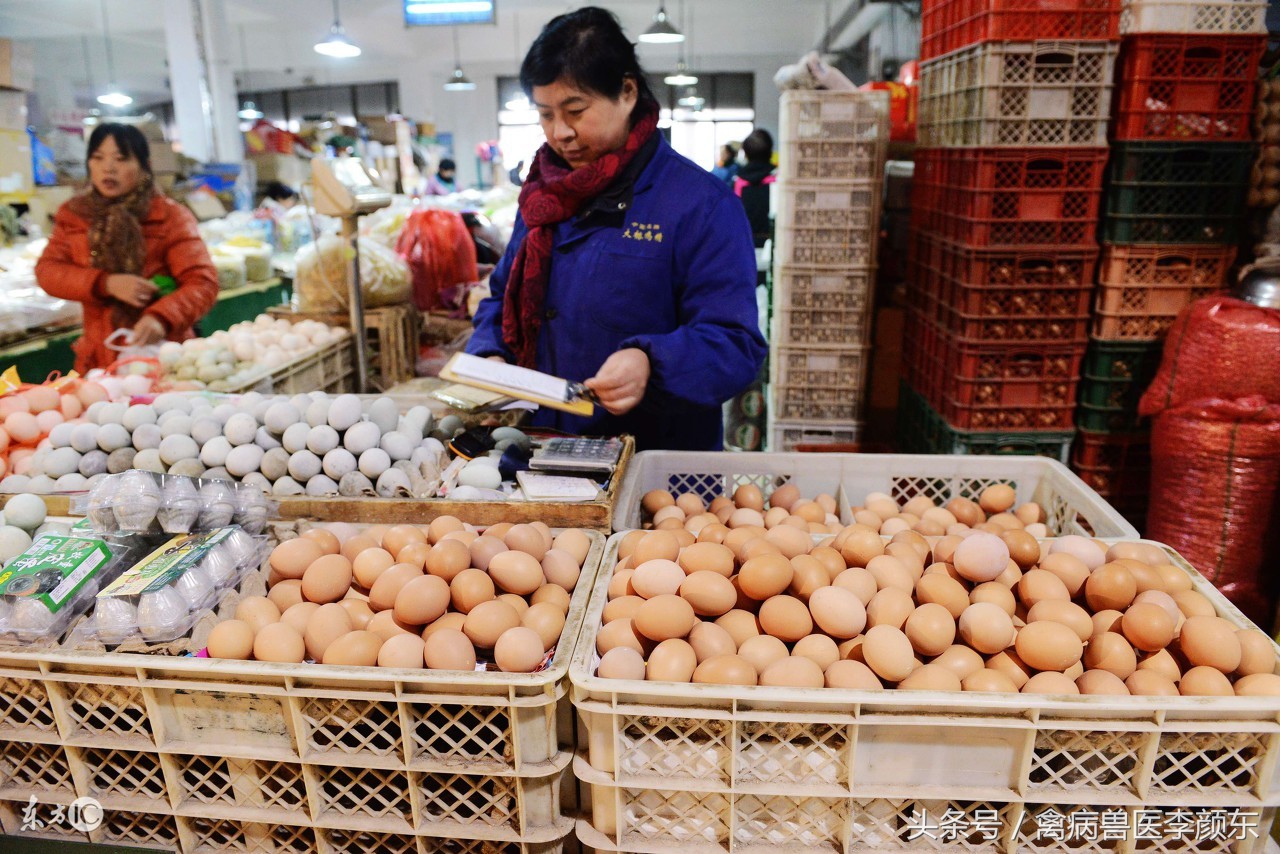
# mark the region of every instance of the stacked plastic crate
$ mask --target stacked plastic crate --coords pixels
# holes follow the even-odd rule
[[[1034,453],[1066,460],[1073,435],[1077,377],[1087,341],[1091,294],[1098,254],[1096,235],[1107,153],[1105,146],[1117,44],[1119,0],[1070,0],[1048,4],[1031,0],[944,0],[924,4],[919,122],[921,146],[917,151],[913,195],[913,221],[900,433],[905,450],[923,453]]]
[[[1248,175],[1255,151],[1251,141],[1258,63],[1265,41],[1265,2],[1238,0],[1125,0],[1121,15],[1122,48],[1116,83],[1116,105],[1092,337],[1083,367],[1073,464],[1080,476],[1132,519],[1143,520],[1150,472],[1149,431],[1137,414],[1137,403],[1159,365],[1165,336],[1178,312],[1190,302],[1226,286],[1239,242]]]
[[[808,441],[823,444],[856,442],[861,432],[867,373],[883,173],[888,139],[888,95],[882,92],[787,91],[781,98],[778,196],[772,304],[769,398],[769,438],[772,451],[788,451]]]

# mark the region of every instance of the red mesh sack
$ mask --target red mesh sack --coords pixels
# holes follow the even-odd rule
[[[421,312],[451,307],[441,294],[478,280],[477,260],[474,242],[462,218],[458,213],[436,209],[421,209],[411,213],[406,221],[396,244],[396,251],[409,264],[413,285],[414,302]]]
[[[1270,402],[1280,402],[1280,318],[1280,312],[1224,295],[1218,295],[1197,300],[1179,314],[1166,339],[1161,366],[1153,382],[1141,399],[1139,412],[1147,417],[1192,402],[1213,399],[1233,399],[1260,395]]]
[[[1280,404],[1267,402],[1260,395],[1231,401],[1207,400],[1163,412],[1153,419],[1151,500],[1147,523],[1147,537],[1173,547],[1245,613],[1260,626],[1270,627],[1277,584],[1264,570],[1276,554],[1274,537],[1277,487],[1280,483]]]

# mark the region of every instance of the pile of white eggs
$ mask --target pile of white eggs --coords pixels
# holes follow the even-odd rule
[[[377,398],[365,408],[360,398],[351,394],[332,396],[322,392],[285,396],[266,396],[253,391],[225,403],[201,396],[176,393],[159,394],[150,405],[100,401],[89,406],[81,418],[57,424],[24,465],[24,474],[11,474],[0,481],[0,492],[79,492],[95,485],[108,475],[132,469],[210,479],[238,480],[275,495],[421,497],[418,485],[436,480],[447,463],[444,443],[464,428],[458,417],[443,418],[437,426],[428,407],[418,405],[402,415],[391,398]]]
[[[243,321],[226,330],[216,331],[206,338],[194,338],[181,342],[166,342],[159,347],[158,358],[165,373],[179,389],[225,391],[240,387],[296,359],[346,337],[350,333],[345,328],[333,327],[314,320],[303,320],[296,323],[262,314],[252,321]]]

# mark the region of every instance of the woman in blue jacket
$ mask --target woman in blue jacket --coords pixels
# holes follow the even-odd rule
[[[600,400],[595,415],[585,418],[543,408],[534,423],[586,435],[634,434],[640,448],[716,450],[722,446],[721,405],[753,381],[767,351],[758,327],[755,294],[756,268],[751,232],[741,204],[724,184],[673,150],[657,130],[658,106],[630,44],[612,12],[588,6],[549,21],[521,64],[521,84],[537,108],[546,139],[521,190],[518,216],[508,249],[490,278],[492,296],[480,303],[467,352],[500,359],[584,383]]]

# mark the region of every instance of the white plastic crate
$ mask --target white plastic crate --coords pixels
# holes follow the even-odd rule
[[[536,673],[465,672],[279,664],[113,653],[0,649],[0,801],[25,802],[30,795],[67,804],[79,796],[96,796],[110,812],[175,814],[180,818],[228,818],[240,823],[306,825],[308,839],[323,832],[407,837],[412,851],[416,839],[455,840],[488,840],[499,846],[533,845],[530,850],[549,851],[572,829],[561,800],[573,742],[566,674],[605,544],[603,535],[588,531],[592,545],[572,597],[563,636],[547,668]],[[190,827],[183,831],[183,851],[218,849]],[[8,814],[0,806],[0,821],[10,833]],[[210,840],[227,830],[209,829]]]
[[[835,346],[859,348],[869,346],[872,317],[869,305],[864,304],[844,309],[816,308],[786,308],[778,307],[774,308],[770,340],[775,347],[824,347]]]
[[[1119,46],[1109,42],[1038,42],[982,43],[921,64],[919,111],[920,145],[932,147],[977,146],[1106,146],[1112,94],[1113,70]]]
[[[777,226],[775,230],[777,243],[774,255],[779,263],[788,265],[840,266],[857,268],[875,266],[878,235],[878,223],[868,222],[861,226]]]
[[[778,183],[779,201],[776,225],[780,227],[809,229],[820,228],[846,229],[860,234],[872,229],[878,229],[881,192],[880,181],[844,182],[816,182],[782,181]]]
[[[864,426],[863,422],[835,423],[791,422],[776,419],[771,415],[767,423],[768,447],[772,453],[792,452],[804,446],[847,446],[858,442],[862,434]]]
[[[809,267],[778,263],[774,268],[773,301],[775,309],[813,309],[837,311],[861,311],[869,308],[875,283],[875,268]]]
[[[693,491],[707,501],[719,495],[730,495],[742,484],[755,484],[767,498],[775,489],[791,481],[809,498],[825,492],[834,496],[842,488],[851,505],[858,506],[871,492],[883,492],[903,503],[921,494],[941,504],[958,496],[976,499],[985,488],[1001,483],[1015,488],[1017,504],[1036,502],[1044,509],[1050,534],[1060,536],[1071,534],[1116,538],[1138,537],[1137,529],[1063,464],[1041,457],[850,454],[722,453],[647,451],[636,454],[625,478],[614,509],[613,526],[615,532],[642,527],[641,497],[652,489],[666,489],[676,494]]]
[[[861,346],[848,348],[780,347],[776,343],[770,358],[769,413],[776,419],[783,421],[856,421],[860,419],[869,363],[869,347]]]
[[[890,103],[888,93],[880,91],[861,91],[839,92],[812,89],[814,90],[785,90],[780,97],[780,123],[779,142],[784,145],[805,141],[878,142],[881,148],[877,155],[882,162],[889,137],[889,113]]]
[[[1161,827],[1184,809],[1192,822],[1216,809],[1250,815],[1257,835],[1216,845],[1180,839],[1139,843],[1136,850],[1261,852],[1280,798],[1280,697],[1113,697],[741,687],[602,679],[596,676],[595,639],[621,534],[612,537],[570,672],[574,703],[586,741],[574,770],[590,794],[591,818],[578,824],[580,838],[593,847],[637,852],[762,850],[769,845],[791,851],[1133,851],[1133,841],[1099,845],[1039,836],[1051,809],[1063,815],[1082,810],[1123,813],[1131,829],[1140,810],[1155,810]],[[909,834],[923,812],[939,822],[950,809],[971,828],[953,841]],[[1243,627],[1249,621],[1171,549],[1170,561],[1185,570],[1221,615]],[[992,836],[971,832],[980,817]]]
[[[1209,34],[1234,34],[1265,33],[1267,3],[1263,0],[1122,0],[1119,31],[1123,34],[1157,32],[1167,32]]]
[[[346,336],[323,346],[316,352],[303,355],[237,388],[229,389],[228,393],[241,393],[256,391],[265,394],[303,394],[318,390],[330,393],[340,393],[352,391],[355,387],[354,340],[353,336]]]

